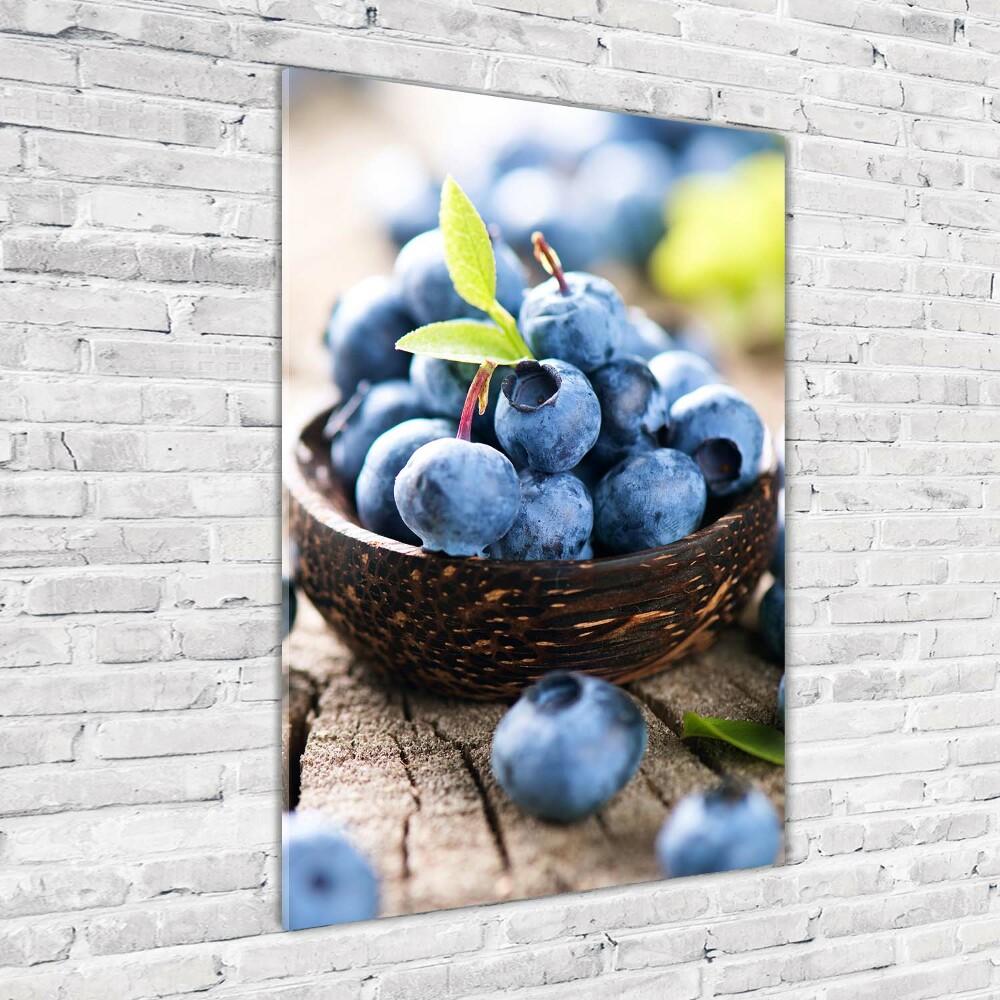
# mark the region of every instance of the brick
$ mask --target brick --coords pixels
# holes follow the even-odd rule
[[[141,405],[142,419],[153,424],[180,424],[192,426],[214,426],[225,425],[228,420],[225,390],[221,387],[177,384],[173,385],[156,384],[141,387]]]
[[[277,195],[277,162],[259,157],[236,155],[229,151],[185,148],[111,138],[40,132],[31,138],[40,165],[63,176],[162,186]]]
[[[132,330],[166,331],[169,327],[166,305],[160,294],[80,284],[20,284],[16,286],[5,283],[0,285],[0,309],[8,321],[48,325],[72,325],[80,327],[102,327],[108,323]]]
[[[161,518],[248,517],[274,506],[278,501],[278,488],[273,478],[254,474],[220,473],[216,474],[118,476],[101,480],[97,485],[95,507],[98,517],[129,518]]]
[[[0,86],[0,119],[9,124],[23,125],[74,133],[83,133],[150,140],[197,146],[215,146],[220,143],[222,128],[218,113],[186,106],[170,101],[148,99],[140,102],[127,95],[112,95],[5,83]]]
[[[26,39],[9,36],[0,40],[0,76],[6,79],[26,82],[75,86],[78,80],[76,59],[73,50]]]
[[[271,107],[276,105],[278,96],[277,73],[271,69],[215,60],[195,55],[144,50],[98,49],[80,53],[80,74],[86,85],[132,91],[169,97],[176,97],[240,105]]]
[[[277,382],[279,378],[278,354],[273,350],[255,347],[235,347],[210,344],[174,343],[159,343],[137,340],[115,340],[93,339],[91,345],[95,372],[128,376],[184,378],[254,382]]]
[[[174,652],[175,641],[172,628],[168,623],[130,620],[109,625],[98,625],[95,630],[97,659],[103,663],[138,663],[170,659]]]
[[[86,483],[77,477],[46,477],[20,476],[16,479],[0,479],[0,515],[8,516],[57,517],[73,517],[82,515],[86,508]]]
[[[55,722],[48,721],[43,725],[34,721],[27,723],[10,723],[0,728],[0,768],[73,761],[75,755],[75,745],[83,727],[79,721]]]
[[[162,580],[134,576],[90,575],[77,574],[73,576],[42,578],[34,581],[28,588],[25,608],[28,614],[43,615],[100,612],[153,612],[159,605],[162,593]]]
[[[111,719],[98,724],[94,738],[95,753],[102,759],[114,759],[169,756],[249,749],[269,745],[273,737],[273,710],[265,705],[253,710],[175,713],[165,713],[138,719]]]
[[[237,390],[230,394],[241,426],[281,426],[280,400],[277,393],[269,389],[259,389],[248,388]]]
[[[86,676],[33,672],[26,676],[14,676],[10,671],[0,675],[0,690],[3,699],[0,714],[23,716],[39,714],[60,715],[83,713],[196,709],[212,705],[218,697],[218,683],[202,670],[196,672],[177,670],[167,674],[154,686],[139,671],[123,672],[102,672],[100,676]]]
[[[204,296],[193,303],[191,319],[192,330],[200,334],[214,334],[247,337],[264,337],[273,338],[278,336],[278,319],[275,299],[271,297],[256,297],[243,294],[236,296]]]
[[[6,626],[4,630],[4,642],[0,650],[0,667],[28,667],[57,664],[66,664],[72,662],[72,634],[68,629],[60,627],[39,627],[15,624]]]
[[[199,659],[220,660],[240,659],[266,655],[275,651],[280,644],[278,615],[276,611],[271,620],[235,621],[222,628],[215,618],[200,620],[190,616],[177,623],[176,628],[181,644],[181,650],[186,657]]]

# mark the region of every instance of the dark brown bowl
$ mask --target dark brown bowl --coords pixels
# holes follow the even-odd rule
[[[720,630],[732,623],[766,568],[775,540],[777,484],[773,471],[764,472],[753,487],[706,527],[671,545],[628,555],[580,562],[556,561],[518,562],[444,557],[370,532],[357,524],[353,501],[331,474],[328,447],[322,435],[330,410],[312,419],[300,433],[295,454],[285,461],[290,537],[299,546],[301,589],[356,655],[396,680],[442,694],[478,699],[512,697],[547,671],[558,668],[578,670],[621,683],[661,671],[678,660],[710,647]]]

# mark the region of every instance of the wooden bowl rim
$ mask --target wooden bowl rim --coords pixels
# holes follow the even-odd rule
[[[506,571],[531,569],[534,573],[557,572],[563,576],[578,573],[589,575],[595,569],[620,569],[667,557],[681,557],[689,548],[693,555],[715,536],[722,536],[752,508],[755,495],[763,490],[765,481],[776,476],[776,463],[767,446],[768,436],[765,431],[765,448],[760,475],[730,511],[695,532],[667,545],[625,554],[584,560],[517,560],[475,559],[446,556],[375,533],[354,522],[305,476],[299,456],[307,434],[325,424],[335,406],[328,406],[302,424],[283,462],[283,481],[290,495],[311,517],[330,530],[359,542],[417,560],[445,564],[454,563],[465,565],[477,563],[489,572],[489,568]]]

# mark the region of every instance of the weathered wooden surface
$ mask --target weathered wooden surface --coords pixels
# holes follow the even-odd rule
[[[765,789],[780,810],[783,806],[784,771],[714,741],[681,741],[677,736],[684,711],[773,723],[775,692],[781,670],[759,658],[754,634],[734,627],[712,650],[656,677],[630,685],[649,726],[649,745],[638,775],[594,818],[566,827],[543,823],[523,814],[496,785],[489,764],[490,740],[507,703],[454,701],[392,687],[346,651],[307,602],[302,602],[300,619],[284,651],[292,677],[285,738],[307,737],[301,760],[299,807],[320,809],[346,823],[379,870],[383,885],[382,915],[415,912],[644,881],[660,877],[653,856],[653,840],[669,808],[685,793],[711,785],[726,773],[740,775]],[[292,802],[295,798],[295,763],[292,759]]]

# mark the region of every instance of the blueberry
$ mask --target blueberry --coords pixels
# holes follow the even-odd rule
[[[674,176],[672,157],[659,143],[647,141],[605,143],[587,154],[574,178],[572,192],[574,201],[587,215],[594,230],[602,233],[605,251],[614,259],[644,264],[665,232],[665,201]]]
[[[675,349],[687,351],[700,357],[714,369],[718,369],[720,360],[710,328],[703,323],[696,321],[690,321],[679,327],[673,334],[674,344]]]
[[[679,150],[696,131],[698,126],[685,122],[646,117],[641,115],[626,113],[613,114],[615,136],[623,140],[645,139],[657,142],[671,150]]]
[[[675,346],[671,335],[652,319],[640,307],[630,307],[627,311],[627,321],[624,337],[619,346],[619,353],[623,355],[636,355],[648,362],[658,354],[673,350]]]
[[[784,662],[785,650],[785,588],[782,580],[776,580],[762,598],[759,610],[759,625],[763,641],[769,655],[779,664]]]
[[[294,626],[297,610],[297,599],[295,589],[289,578],[282,575],[282,612],[281,617],[282,639],[286,638]]]
[[[352,489],[371,446],[380,435],[400,422],[425,415],[415,389],[406,380],[391,380],[370,387],[362,386],[346,405],[332,414],[325,433],[331,441],[331,464],[335,473]]]
[[[627,321],[624,303],[615,288],[605,279],[583,272],[569,272],[561,276],[566,288],[564,293],[557,276],[547,280],[526,293],[520,310],[519,329],[535,356],[559,358],[585,372],[591,371],[613,358],[625,336]]]
[[[759,415],[744,397],[728,386],[706,385],[683,396],[670,408],[671,444],[693,457],[704,474],[710,495],[720,497],[729,496],[749,487],[758,478],[763,451],[765,430]]]
[[[608,466],[635,452],[656,449],[665,435],[668,413],[664,392],[646,362],[635,356],[618,357],[590,374],[590,380],[601,407],[601,430],[592,452],[595,460]]]
[[[404,148],[391,148],[376,156],[367,168],[364,187],[365,199],[370,210],[381,222],[394,244],[398,247],[423,232],[435,228],[438,224],[440,188],[418,158]]]
[[[520,362],[514,370],[504,378],[495,416],[495,431],[504,449],[518,465],[549,473],[568,471],[578,464],[595,444],[600,433],[601,417],[600,405],[590,383],[580,370],[569,364],[553,358],[541,362],[530,360]]]
[[[681,397],[704,385],[717,384],[722,382],[721,377],[710,364],[698,355],[682,350],[672,350],[654,356],[649,362],[649,367],[664,391],[668,410]]]
[[[729,779],[718,788],[706,793],[700,792],[686,795],[668,816],[657,837],[656,852],[662,870],[671,878],[771,865],[779,854],[781,829],[776,809],[762,791]]]
[[[727,172],[744,157],[763,150],[776,148],[775,137],[769,134],[710,126],[703,126],[695,132],[683,150],[678,163],[679,170],[683,173],[718,173]]]
[[[518,560],[562,560],[578,558],[581,550],[588,542],[593,526],[593,504],[587,488],[577,477],[569,473],[548,474],[525,469],[520,475],[521,489],[520,509],[509,531],[490,546],[490,556],[497,559]]]
[[[530,254],[532,233],[540,228],[559,249],[567,268],[573,269],[587,266],[595,254],[597,247],[593,231],[582,226],[568,209],[566,179],[556,169],[544,166],[531,166],[512,170],[497,181],[490,194],[486,213],[490,222],[497,224],[506,241]]]
[[[405,307],[393,282],[386,277],[370,277],[345,292],[333,309],[328,323],[326,338],[331,355],[333,380],[344,398],[351,396],[362,381],[377,382],[407,377],[412,355],[395,349],[395,342],[418,325]]]
[[[464,301],[455,290],[445,262],[443,236],[438,228],[421,234],[408,242],[400,251],[394,267],[394,275],[400,286],[404,303],[420,325],[465,317],[484,319],[485,314]],[[507,244],[496,240],[493,247],[496,263],[497,299],[514,316],[518,316],[525,287],[525,273],[520,261]]]
[[[637,770],[647,743],[647,728],[637,707],[623,691],[603,680],[573,672],[554,671],[526,690],[502,718],[494,733],[491,760],[493,771],[501,787],[524,811],[548,821],[569,822],[580,819],[600,808],[630,780]]]
[[[777,694],[777,710],[782,730],[785,724],[785,675],[782,674],[779,684]]]
[[[623,554],[667,545],[695,531],[700,523],[706,506],[706,488],[703,476],[693,461],[679,451],[663,448],[629,457],[611,469],[598,486],[594,498],[596,539],[605,550],[613,554]]]
[[[596,461],[592,452],[582,459],[580,463],[571,469],[572,474],[582,481],[592,496],[601,480],[608,471],[607,464]]]
[[[286,931],[373,919],[378,911],[378,881],[369,863],[349,841],[340,828],[317,812],[295,812],[282,815],[282,922]]]
[[[486,445],[450,438],[425,444],[414,453],[397,477],[393,494],[403,522],[421,539],[424,548],[454,556],[482,556],[486,548],[509,530],[518,512],[520,501],[520,484],[514,466],[502,453]]]
[[[356,503],[360,522],[367,529],[402,542],[419,544],[419,539],[405,524],[400,517],[394,496],[395,479],[417,449],[431,441],[455,436],[457,424],[444,419],[417,418],[405,421],[386,431],[371,446],[359,475],[356,488]]]
[[[781,489],[778,494],[777,511],[777,538],[769,569],[776,578],[784,580],[785,572],[785,491]]]

